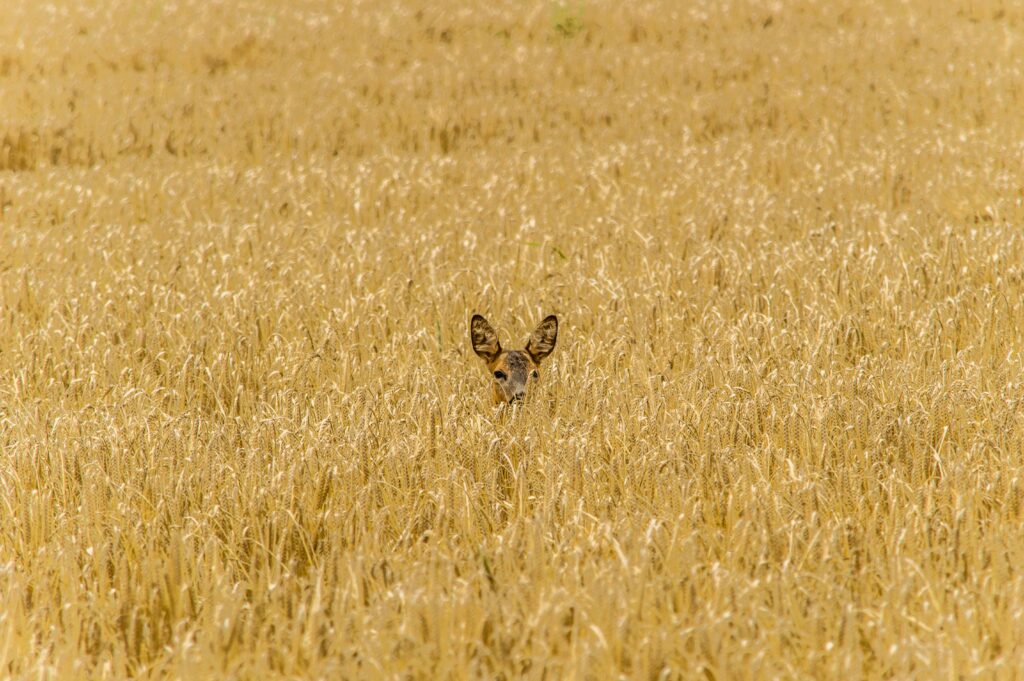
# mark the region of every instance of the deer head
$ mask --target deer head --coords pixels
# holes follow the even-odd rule
[[[470,323],[470,338],[473,349],[485,362],[492,377],[491,381],[492,395],[495,404],[505,403],[518,404],[524,400],[530,387],[540,380],[539,364],[555,349],[558,331],[558,318],[553,315],[546,317],[533,332],[523,350],[503,350],[495,331],[483,316],[474,314]]]

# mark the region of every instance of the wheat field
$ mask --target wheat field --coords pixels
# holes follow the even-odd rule
[[[1024,668],[1024,114],[1024,6],[1010,0],[646,1],[414,3],[257,0],[10,0],[0,25],[0,679],[731,679],[1018,678]],[[479,311],[514,348],[547,313],[560,316],[558,345],[528,403],[518,410],[491,405],[488,373],[470,347],[467,322]]]

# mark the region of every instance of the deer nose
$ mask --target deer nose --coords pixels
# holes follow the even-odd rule
[[[515,393],[511,399],[509,400],[510,404],[515,404],[523,402],[525,397],[525,391],[520,391]]]

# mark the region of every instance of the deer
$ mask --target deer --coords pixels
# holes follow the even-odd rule
[[[470,322],[470,339],[474,352],[483,359],[492,376],[491,391],[494,404],[518,405],[524,403],[529,386],[539,381],[539,364],[555,350],[558,331],[558,318],[554,315],[546,316],[531,334],[524,350],[504,350],[494,329],[483,316],[474,313]]]

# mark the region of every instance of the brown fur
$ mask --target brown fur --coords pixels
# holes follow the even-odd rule
[[[539,380],[539,363],[554,350],[557,341],[558,321],[554,315],[547,316],[533,332],[524,350],[503,351],[496,333],[484,317],[475,313],[470,321],[470,338],[473,349],[485,362],[492,376],[492,398],[496,404],[521,402],[525,399],[529,386]]]

